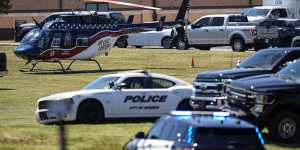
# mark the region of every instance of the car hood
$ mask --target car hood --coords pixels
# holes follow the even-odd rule
[[[233,69],[221,70],[213,71],[203,72],[197,75],[197,79],[236,79],[251,76],[255,75],[266,74],[271,72],[270,70],[256,69],[239,68],[235,68]]]
[[[93,89],[91,90],[83,90],[68,92],[59,93],[55,94],[45,97],[39,99],[39,101],[48,100],[52,100],[56,101],[57,100],[61,100],[71,98],[83,96],[87,96],[91,95],[100,94],[109,93],[113,91],[110,89],[105,90],[107,89],[100,90],[98,89]]]
[[[230,85],[236,88],[243,89],[250,91],[261,93],[265,93],[282,92],[293,92],[300,91],[300,84],[290,80],[285,80],[278,77],[274,75],[269,74],[267,75],[262,75],[250,77],[245,78],[233,81]]]

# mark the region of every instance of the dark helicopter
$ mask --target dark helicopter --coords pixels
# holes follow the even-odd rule
[[[183,0],[182,4],[178,13],[175,21],[171,22],[165,22],[165,16],[162,16],[158,22],[135,24],[130,23],[118,24],[113,20],[95,13],[86,14],[86,13],[74,15],[63,15],[56,19],[47,23],[43,26],[41,26],[37,23],[38,28],[31,31],[25,35],[20,44],[14,51],[17,56],[28,61],[26,64],[32,63],[31,72],[39,62],[52,62],[59,63],[63,71],[66,71],[60,61],[63,60],[73,60],[67,68],[68,71],[73,63],[78,60],[87,60],[96,62],[102,71],[101,67],[98,61],[92,58],[102,54],[108,54],[109,50],[114,46],[117,39],[121,36],[133,33],[144,32],[154,30],[160,31],[165,27],[176,27],[184,25],[184,20],[189,4],[189,0]],[[159,8],[152,7],[128,3],[121,2],[122,4],[150,9],[159,10]],[[120,3],[117,1],[105,0],[105,2],[114,3]]]

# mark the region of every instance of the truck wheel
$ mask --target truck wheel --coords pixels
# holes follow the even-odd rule
[[[189,48],[189,44],[185,41],[180,39],[179,37],[176,41],[176,49],[183,50],[187,50]]]
[[[170,37],[165,37],[162,39],[161,46],[166,49],[171,49],[173,47],[172,42],[173,39]]]
[[[119,47],[120,48],[127,48],[128,44],[127,40],[123,38],[119,38],[116,42],[115,46]]]
[[[101,103],[95,100],[87,100],[83,102],[82,102],[79,106],[77,113],[77,122],[82,123],[99,123],[103,122],[104,118],[104,111],[102,106]]]
[[[273,140],[284,143],[287,143],[296,142],[296,140],[299,140],[300,136],[300,122],[299,117],[298,115],[292,112],[280,112],[275,116],[274,116],[270,123],[269,128],[269,132]]]
[[[182,111],[188,111],[193,110],[193,109],[190,104],[189,99],[184,99],[186,100],[182,100],[177,107],[176,111],[177,110]]]
[[[240,37],[234,37],[231,41],[232,50],[235,52],[244,52],[246,48],[246,46],[244,40]]]
[[[300,47],[300,41],[295,41],[292,46],[293,47]]]

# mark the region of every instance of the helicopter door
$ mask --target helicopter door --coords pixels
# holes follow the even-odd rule
[[[51,48],[60,48],[61,42],[61,38],[53,38],[51,45]]]

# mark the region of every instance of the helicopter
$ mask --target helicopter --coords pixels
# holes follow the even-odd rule
[[[112,20],[97,14],[90,14],[66,15],[62,15],[55,20],[48,22],[43,26],[37,25],[39,28],[33,30],[26,34],[21,41],[19,46],[15,48],[14,52],[17,57],[27,60],[26,65],[31,63],[33,67],[29,70],[32,72],[39,62],[45,62],[58,63],[63,71],[70,70],[73,63],[77,61],[91,61],[96,62],[101,72],[102,70],[100,63],[94,58],[99,55],[103,54],[108,55],[109,52],[115,44],[116,40],[121,36],[135,33],[151,31],[155,30],[160,31],[164,28],[176,27],[184,25],[184,20],[189,4],[189,0],[183,0],[179,10],[175,21],[169,22],[165,22],[166,16],[161,16],[159,22],[144,23],[138,24],[129,23],[121,24],[117,24]],[[97,1],[137,7],[146,8],[144,9],[161,10],[159,8],[141,5],[110,0],[86,0],[89,1]],[[63,60],[72,60],[66,69],[61,62]]]

